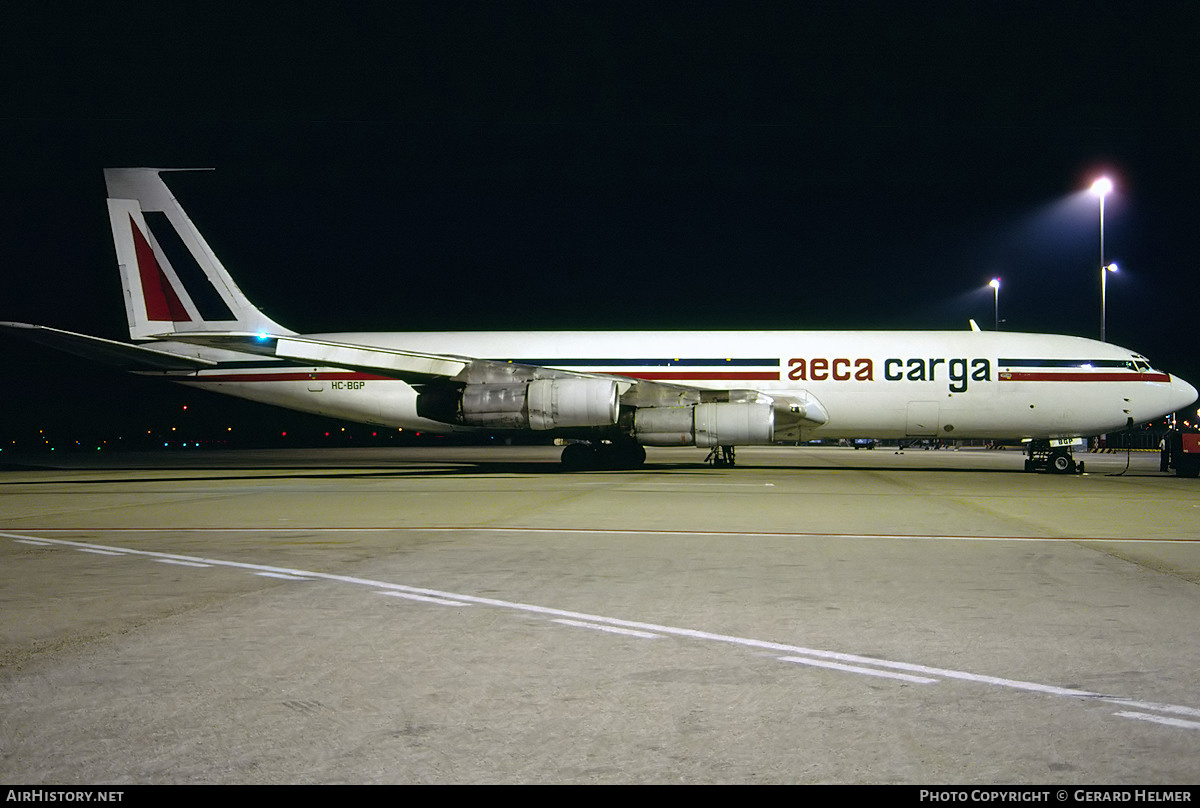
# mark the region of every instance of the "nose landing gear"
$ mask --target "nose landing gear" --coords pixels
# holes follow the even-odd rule
[[[1061,474],[1084,473],[1084,463],[1075,461],[1070,447],[1065,446],[1051,447],[1050,442],[1046,440],[1035,440],[1030,442],[1024,467],[1026,471],[1048,471],[1052,473]]]

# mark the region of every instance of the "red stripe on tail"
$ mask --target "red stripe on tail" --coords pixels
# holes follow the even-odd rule
[[[191,318],[161,268],[150,245],[130,215],[130,223],[132,230],[141,284],[148,320],[155,321],[188,322]]]

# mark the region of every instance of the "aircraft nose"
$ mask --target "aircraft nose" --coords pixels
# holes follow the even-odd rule
[[[1199,394],[1196,388],[1187,382],[1175,376],[1171,376],[1170,391],[1170,403],[1171,411],[1174,412],[1189,406],[1197,400]]]

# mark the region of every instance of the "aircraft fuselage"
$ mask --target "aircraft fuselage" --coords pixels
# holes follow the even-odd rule
[[[416,332],[307,335],[329,341],[473,357],[716,390],[754,390],[769,396],[803,394],[817,399],[828,414],[827,423],[802,425],[800,433],[779,438],[915,437],[1012,439],[1073,437],[1108,432],[1165,415],[1193,401],[1196,393],[1188,384],[1152,368],[1144,358],[1119,346],[1076,337],[998,332],[711,331],[707,332]],[[417,390],[403,381],[371,373],[266,360],[169,377],[205,389],[328,416],[393,427],[445,431],[459,427],[417,416]]]

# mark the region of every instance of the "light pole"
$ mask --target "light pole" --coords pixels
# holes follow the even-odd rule
[[[995,278],[990,281],[989,285],[994,291],[994,326],[995,330],[999,331],[998,304],[998,296],[1000,285],[1000,278]]]
[[[1099,210],[1099,235],[1101,286],[1102,296],[1100,326],[1100,342],[1106,341],[1105,317],[1106,275],[1108,268],[1105,263],[1104,236],[1104,215],[1105,197],[1112,191],[1113,187],[1111,180],[1106,177],[1101,177],[1092,183],[1091,192],[1099,197],[1100,201]]]
[[[1105,265],[1101,267],[1101,289],[1102,293],[1101,312],[1101,341],[1105,341],[1106,313],[1106,281],[1108,272],[1118,272],[1118,267],[1116,263]]]

